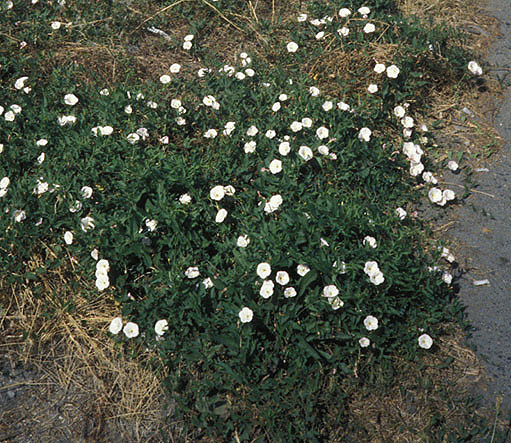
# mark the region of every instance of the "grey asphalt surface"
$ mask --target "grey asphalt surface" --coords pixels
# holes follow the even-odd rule
[[[511,87],[507,86],[505,97],[496,119],[496,126],[502,136],[506,141],[504,149],[485,165],[490,171],[475,173],[475,180],[479,185],[478,190],[494,195],[494,198],[475,192],[457,212],[457,219],[453,228],[447,234],[460,245],[459,253],[461,266],[469,271],[459,279],[461,300],[466,307],[466,312],[473,327],[472,337],[469,341],[475,348],[476,354],[486,362],[488,374],[493,379],[483,397],[487,406],[495,406],[496,395],[500,392],[504,396],[503,405],[506,410],[511,409]],[[496,68],[493,75],[511,77],[510,72],[500,68],[511,69],[511,0],[489,0],[489,13],[499,19],[502,36],[497,38],[490,50],[487,61]],[[491,285],[473,286],[473,280],[489,279]]]

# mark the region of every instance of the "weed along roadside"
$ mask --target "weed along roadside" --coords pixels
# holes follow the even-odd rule
[[[456,205],[463,195],[439,179],[445,165],[453,171],[458,164],[435,143],[437,131],[483,73],[466,35],[447,22],[411,13],[412,2],[319,0],[305,4],[274,1],[271,6],[236,0],[209,2],[141,2],[137,4],[70,1],[1,2],[0,99],[0,260],[5,273],[1,280],[2,375],[0,393],[1,432],[15,442],[38,434],[41,440],[152,441],[290,441],[359,441],[390,440],[460,441],[505,435],[501,424],[475,412],[477,405],[468,394],[472,382],[466,368],[479,369],[474,353],[460,346],[462,309],[453,289],[452,258],[443,241],[434,238],[435,226],[416,216],[421,201],[441,211]],[[438,1],[425,9],[444,8]],[[48,411],[38,419],[34,409]]]

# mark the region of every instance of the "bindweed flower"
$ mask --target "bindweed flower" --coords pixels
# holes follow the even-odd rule
[[[213,287],[214,285],[212,279],[210,277],[206,277],[208,278],[204,279],[202,283],[206,289],[209,289]]]
[[[93,190],[91,187],[87,186],[83,186],[80,191],[81,194],[83,198],[87,199],[92,197],[93,191]]]
[[[312,159],[313,157],[313,153],[311,149],[307,146],[301,146],[299,149],[298,153],[300,157],[302,157],[303,160],[308,161]]]
[[[270,139],[272,139],[276,136],[276,132],[273,130],[268,130],[267,132],[266,130],[265,136]]]
[[[397,78],[400,72],[400,70],[396,65],[392,65],[386,68],[387,77],[390,78],[394,79]]]
[[[444,271],[442,274],[442,280],[448,285],[450,285],[452,282],[453,277],[452,274],[447,271]]]
[[[267,213],[271,213],[277,210],[283,202],[283,200],[280,194],[276,194],[271,197],[269,201],[265,204],[264,211]]]
[[[67,245],[71,245],[73,242],[73,233],[69,231],[66,231],[64,235],[64,240]]]
[[[405,117],[401,119],[401,123],[405,129],[410,129],[414,127],[414,122],[413,118],[409,116],[405,116]]]
[[[219,201],[223,199],[225,195],[225,191],[224,186],[220,185],[217,185],[210,190],[210,197],[212,200]]]
[[[378,327],[378,319],[375,317],[371,315],[370,315],[365,318],[363,323],[367,330],[371,331],[372,330],[376,330]]]
[[[375,84],[370,84],[368,87],[368,92],[372,94],[378,91],[378,86]]]
[[[73,94],[66,94],[64,97],[64,103],[69,106],[74,106],[80,100]]]
[[[313,86],[309,88],[309,93],[314,97],[319,96],[320,92],[320,91],[317,87]]]
[[[454,191],[450,190],[451,189],[447,189],[442,192],[442,196],[446,201],[450,201],[455,199],[455,195]]]
[[[238,315],[239,315],[240,321],[243,323],[248,323],[252,321],[253,317],[253,312],[250,308],[246,307],[245,307],[241,309]]]
[[[168,329],[168,321],[165,319],[161,319],[156,322],[154,327],[155,333],[159,336],[163,336]]]
[[[377,243],[375,238],[371,236],[367,236],[363,239],[363,243],[364,245],[368,245],[372,248],[376,248],[377,247]]]
[[[171,77],[169,75],[165,74],[161,76],[160,77],[159,79],[162,84],[166,84],[170,83],[171,79]]]
[[[81,228],[84,232],[88,232],[90,230],[94,229],[95,225],[93,217],[87,216],[83,218],[82,218],[80,222],[80,226]]]
[[[474,75],[478,76],[482,75],[482,69],[477,62],[473,61],[470,61],[467,67],[470,72]]]
[[[370,275],[370,282],[374,284],[375,285],[379,285],[385,281],[382,271],[381,273],[381,270]]]
[[[237,246],[243,248],[245,248],[249,245],[250,241],[250,237],[249,239],[248,235],[241,235],[243,236],[239,236],[237,240]]]
[[[181,65],[177,63],[170,65],[170,72],[173,73],[179,73],[180,69],[181,69]]]
[[[454,172],[455,171],[457,171],[459,166],[458,167],[458,163],[455,161],[452,160],[447,163],[448,170],[449,169]]]
[[[253,125],[249,127],[246,134],[249,136],[255,136],[258,132],[258,128],[255,126]]]
[[[264,262],[260,263],[259,263],[257,267],[256,272],[259,277],[264,280],[266,278],[271,274],[271,267],[268,263]]]
[[[306,13],[300,13],[297,17],[297,21],[300,22],[304,22],[306,21],[308,16],[307,15]]]
[[[301,121],[303,128],[308,128],[312,127],[313,121],[309,118],[306,117],[301,120]]]
[[[321,140],[328,138],[329,134],[329,130],[325,127],[321,126],[323,127],[319,127],[316,132],[316,136]]]
[[[419,348],[420,347],[424,349],[430,349],[433,343],[433,341],[431,337],[427,334],[422,334],[418,339]]]
[[[246,143],[245,142],[244,149],[245,153],[254,153],[257,145],[255,141],[251,141]]]
[[[275,159],[271,161],[269,165],[269,169],[272,174],[277,174],[282,171],[282,164],[281,160]]]
[[[71,115],[61,115],[63,116],[59,116],[57,120],[59,125],[62,126],[70,125],[75,123],[76,121],[76,117]]]
[[[93,259],[97,261],[99,257],[99,251],[97,249],[93,249],[90,254]]]
[[[430,189],[428,193],[428,196],[431,202],[435,203],[439,203],[442,199],[443,198],[443,194],[441,190],[438,188],[434,187]]]
[[[323,110],[326,112],[330,111],[333,107],[333,102],[331,101],[325,101],[322,106]]]
[[[154,219],[148,219],[144,221],[147,228],[150,232],[154,232],[156,230],[158,223],[158,221]]]
[[[196,278],[200,275],[199,268],[195,266],[193,267],[189,267],[185,272],[185,276],[190,279],[192,279]]]
[[[105,289],[109,286],[109,279],[107,275],[105,274],[101,274],[97,276],[96,283],[96,287],[97,287],[99,291],[103,291]]]
[[[364,16],[368,16],[366,15],[370,14],[370,8],[363,6],[358,9],[359,14],[363,15]]]
[[[274,285],[273,281],[269,280],[264,280],[259,292],[261,296],[262,297],[266,299],[270,297],[273,295],[274,289]]]
[[[370,345],[370,341],[367,337],[363,337],[359,339],[359,343],[360,347],[364,348],[369,346]]]
[[[375,25],[371,23],[368,23],[364,26],[363,31],[363,32],[367,34],[372,33],[375,31]]]
[[[277,283],[283,286],[289,283],[290,278],[289,277],[288,273],[285,271],[278,271],[276,274],[276,275],[275,279]]]
[[[303,126],[301,122],[295,121],[290,125],[290,129],[294,132],[298,132],[302,130],[303,128]]]
[[[139,334],[139,328],[137,324],[133,322],[127,322],[123,329],[123,332],[127,338],[134,338],[138,336]]]
[[[25,87],[25,83],[28,78],[27,76],[24,76],[17,79],[14,85],[15,89],[20,90],[24,88]]]
[[[327,299],[333,310],[336,310],[344,306],[344,302],[338,297],[337,296],[332,298],[327,298]]]
[[[122,329],[123,325],[122,318],[120,317],[115,317],[111,322],[109,326],[109,332],[114,335],[117,335]]]
[[[345,18],[351,15],[351,11],[347,8],[341,8],[338,13],[341,18]]]
[[[372,133],[370,129],[366,127],[363,127],[359,132],[358,136],[359,140],[369,142],[371,137],[371,133]]]
[[[188,205],[191,202],[192,198],[188,193],[184,193],[186,194],[182,194],[179,198],[180,203],[184,205]]]
[[[13,218],[15,222],[19,223],[26,219],[26,213],[24,210],[18,209],[13,212]]]
[[[337,33],[341,36],[345,37],[348,36],[350,31],[349,28],[344,26],[344,27],[341,28],[337,30]]]
[[[224,209],[222,207],[217,213],[215,220],[218,223],[222,223],[225,219],[227,216],[228,212]]]
[[[374,72],[375,72],[379,74],[384,72],[386,68],[385,64],[377,63],[374,68]]]
[[[217,133],[216,129],[209,129],[204,133],[204,137],[207,138],[214,138],[216,137],[218,133]]]
[[[317,149],[319,153],[326,156],[329,155],[329,148],[325,145],[319,145]]]
[[[297,295],[297,291],[292,287],[286,287],[283,292],[285,298],[292,298],[296,296]]]
[[[286,156],[289,154],[290,150],[290,146],[289,142],[285,141],[279,144],[279,153],[284,156]]]
[[[304,277],[310,270],[310,268],[306,265],[302,264],[298,264],[300,265],[297,265],[297,274],[302,277]]]
[[[323,291],[322,296],[324,297],[331,298],[336,297],[339,293],[339,292],[338,288],[334,285],[328,285],[323,288]]]
[[[394,115],[399,118],[403,118],[405,115],[406,111],[404,107],[399,105],[395,107],[393,111]]]
[[[400,220],[404,220],[406,217],[407,213],[403,208],[399,207],[397,209],[396,207],[396,212]]]
[[[294,42],[289,42],[286,47],[288,52],[293,53],[297,51],[298,47],[298,45]]]

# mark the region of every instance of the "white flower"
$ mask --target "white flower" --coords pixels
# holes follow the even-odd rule
[[[322,31],[318,32],[315,36],[315,39],[318,40],[322,39],[324,37],[325,33],[324,31]]]
[[[298,47],[298,45],[294,42],[289,42],[287,45],[287,51],[291,53],[293,53],[297,51]]]
[[[274,285],[273,281],[269,280],[264,280],[259,292],[262,297],[266,299],[270,297],[273,294],[274,290]]]
[[[419,346],[420,347],[424,349],[430,349],[433,343],[433,341],[431,337],[427,334],[423,334],[418,338],[418,342]]]
[[[470,61],[468,64],[468,69],[473,75],[477,75],[478,76],[482,75],[482,69],[477,62],[473,61]]]
[[[170,72],[173,73],[179,73],[180,69],[181,69],[181,65],[176,63],[170,66]]]
[[[283,286],[289,283],[290,278],[289,277],[288,273],[285,271],[278,271],[275,278],[276,282]]]
[[[290,128],[293,132],[297,132],[302,130],[303,126],[301,122],[295,121],[290,125]]]
[[[266,137],[270,139],[272,139],[276,136],[276,132],[273,130],[268,130],[265,134]]]
[[[371,315],[368,315],[364,320],[364,326],[365,326],[367,330],[376,330],[378,327],[378,319]]]
[[[283,201],[283,200],[280,194],[276,194],[271,197],[269,201],[265,204],[264,211],[267,213],[271,213],[275,211],[279,208]]]
[[[329,130],[325,127],[322,126],[317,129],[316,134],[317,137],[322,140],[323,139],[328,138],[329,134]]]
[[[15,221],[16,222],[21,222],[26,219],[26,214],[24,210],[22,210],[18,209],[13,212],[13,218]]]
[[[33,193],[39,195],[44,193],[48,191],[49,187],[49,184],[46,182],[41,181],[42,178],[40,178],[35,188],[34,187]]]
[[[436,203],[440,202],[442,200],[443,196],[442,191],[438,188],[434,187],[430,189],[428,193],[428,196],[431,202]]]
[[[458,170],[458,163],[455,161],[452,160],[448,162],[447,166],[451,171],[455,171]]]
[[[62,23],[58,21],[54,21],[50,23],[52,24],[50,25],[53,30],[57,30],[60,29]]]
[[[288,99],[288,98],[287,94],[283,93],[280,93],[278,99],[281,101],[287,101]]]
[[[14,87],[18,90],[20,90],[24,88],[24,84],[25,82],[28,78],[27,76],[23,76],[16,80]]]
[[[243,72],[238,72],[235,74],[235,78],[239,80],[244,80],[246,76]]]
[[[167,84],[171,81],[171,77],[169,75],[165,74],[161,76],[160,77],[159,79],[162,84]]]
[[[327,299],[333,310],[336,310],[344,306],[344,302],[338,297],[335,297],[331,298],[327,298]]]
[[[271,274],[271,267],[268,263],[264,262],[260,263],[259,263],[257,267],[256,272],[259,277],[264,280],[266,278]]]
[[[386,71],[387,73],[387,77],[390,78],[397,78],[400,72],[400,70],[396,65],[392,65],[388,67],[387,67]]]
[[[48,144],[48,140],[43,138],[44,139],[40,139],[36,141],[36,145],[39,146],[46,146]]]
[[[100,125],[99,130],[101,135],[103,136],[107,136],[112,134],[113,132],[113,127],[109,126],[107,126],[101,127]]]
[[[203,77],[209,72],[210,72],[208,68],[202,68],[200,69],[199,69],[197,73],[198,77],[202,78]]]
[[[298,154],[306,161],[308,161],[313,158],[313,153],[311,149],[307,146],[301,146],[299,149]]]
[[[180,204],[186,205],[190,203],[192,199],[192,197],[187,193],[183,194],[179,197]]]
[[[123,326],[122,320],[123,319],[119,317],[115,317],[111,322],[109,326],[109,332],[114,335],[118,334],[121,330]]]
[[[169,142],[169,138],[168,136],[164,136],[159,139],[159,141],[163,144],[168,144]]]
[[[258,132],[258,128],[255,126],[253,125],[249,127],[246,134],[249,136],[255,136]]]
[[[285,298],[291,298],[296,296],[297,295],[297,291],[292,287],[287,287],[289,288],[285,288],[283,292]]]
[[[81,229],[85,232],[90,231],[88,230],[94,229],[95,226],[93,217],[87,216],[83,218],[82,218],[80,222]]]
[[[108,260],[104,259],[100,259],[96,264],[96,270],[100,270],[103,274],[107,274],[110,269],[110,266]]]
[[[319,96],[320,92],[320,90],[316,87],[313,86],[309,88],[309,92],[313,97],[318,96]]]
[[[110,93],[108,89],[106,88],[99,90],[99,94],[103,96],[109,96]]]
[[[380,272],[380,270],[377,262],[375,261],[368,261],[367,263],[366,261],[364,268],[364,272],[369,276]]]
[[[371,23],[367,23],[364,27],[363,30],[363,32],[367,34],[369,33],[373,33],[375,30],[375,25]]]
[[[322,106],[323,110],[326,112],[330,111],[333,107],[333,102],[331,101],[325,101]]]
[[[375,284],[373,285],[378,285],[384,282],[384,280],[385,280],[382,272],[380,271],[374,273],[369,276],[370,278],[371,283]]]
[[[163,336],[164,334],[168,329],[168,321],[165,319],[161,319],[156,322],[154,327],[155,333],[159,336]]]
[[[452,190],[448,189],[447,189],[442,192],[443,199],[445,199],[446,201],[450,201],[455,199],[455,194]]]
[[[90,254],[93,259],[97,261],[99,257],[99,251],[97,249],[93,249]]]
[[[185,41],[182,46],[184,50],[190,50],[192,47],[192,42],[190,41]]]
[[[371,236],[367,236],[363,239],[363,243],[364,245],[368,245],[372,248],[376,248],[377,247],[377,243],[375,238]]]
[[[95,284],[99,291],[103,291],[105,289],[109,286],[109,279],[107,275],[106,274],[102,274],[97,277],[96,282]]]
[[[281,160],[275,159],[271,161],[269,165],[270,172],[273,174],[277,174],[282,171],[282,164]]]
[[[447,285],[450,285],[452,281],[453,276],[448,271],[444,271],[441,278]]]
[[[244,149],[245,153],[251,153],[255,152],[256,147],[256,143],[255,141],[251,141],[246,143],[245,142]]]
[[[22,109],[22,107],[16,104],[14,104],[10,106],[10,109],[16,114],[17,114],[21,113]]]
[[[344,111],[348,111],[350,110],[350,106],[346,103],[342,101],[341,101],[337,103],[337,107],[341,110]]]
[[[370,344],[370,340],[367,338],[365,337],[363,337],[359,339],[359,343],[360,347],[364,348],[369,346]]]
[[[339,292],[338,288],[334,285],[328,285],[323,288],[323,291],[322,296],[324,297],[331,298],[336,297],[339,293]]]
[[[405,114],[405,108],[399,105],[395,107],[393,111],[394,115],[399,118],[403,118]]]
[[[302,13],[297,16],[297,21],[300,22],[304,22],[306,21],[308,16],[307,15],[306,13]]]
[[[155,102],[151,100],[149,100],[146,104],[149,108],[154,109],[156,109],[158,106],[159,105]]]
[[[66,105],[73,106],[77,103],[78,103],[79,99],[73,94],[66,94],[64,97],[64,102]]]
[[[9,177],[5,176],[7,177],[3,177],[0,181],[0,189],[5,189],[9,186],[10,182],[10,181]]]
[[[272,111],[275,112],[279,111],[281,108],[281,103],[278,101],[276,102],[272,105]]]
[[[127,139],[129,143],[134,144],[140,140],[140,136],[136,133],[131,133],[127,135]]]
[[[412,117],[407,116],[401,119],[401,123],[405,128],[409,129],[414,127],[414,121]]]
[[[250,242],[250,237],[249,239],[248,235],[241,235],[243,236],[239,236],[237,240],[237,246],[242,248],[246,248]]]
[[[252,321],[253,317],[253,312],[250,308],[246,307],[242,308],[238,315],[239,315],[240,321],[243,323],[247,323]]]
[[[214,285],[212,279],[210,277],[206,277],[208,278],[204,279],[202,283],[206,289],[209,289],[213,287]]]
[[[199,268],[195,266],[193,267],[189,267],[185,272],[185,276],[190,279],[192,279],[197,277],[200,275]]]
[[[71,245],[73,241],[73,233],[69,231],[66,231],[64,235],[64,240],[67,245]]]
[[[154,232],[156,230],[158,223],[158,221],[154,219],[148,219],[144,221],[147,228],[150,232]]]
[[[127,114],[131,114],[133,111],[133,109],[131,105],[127,105],[126,107],[125,105],[124,112]]]
[[[37,160],[38,164],[42,164],[44,162],[45,158],[45,154],[43,151],[37,158]]]
[[[411,161],[410,166],[410,175],[412,176],[416,176],[420,175],[423,171],[424,169],[424,165],[420,162],[416,163],[418,162]]]
[[[11,109],[4,114],[4,117],[5,121],[11,122],[14,121],[15,117],[15,114]]]
[[[343,27],[339,29],[338,28],[337,32],[340,36],[344,36],[344,37],[348,36],[350,31],[348,27]]]
[[[372,133],[370,129],[366,127],[363,127],[359,132],[358,136],[359,140],[369,142],[371,137],[371,133]]]
[[[396,207],[396,212],[400,220],[404,220],[406,217],[407,213],[403,208],[399,207],[397,209]]]
[[[72,213],[75,213],[81,210],[82,208],[82,203],[78,200],[77,200],[69,207],[69,211]]]
[[[185,119],[181,117],[177,117],[175,120],[177,124],[181,126],[186,124],[186,120]]]
[[[290,146],[289,142],[285,141],[279,144],[279,153],[284,156],[286,156],[289,154],[290,150]]]
[[[386,68],[384,64],[380,63],[377,63],[374,68],[374,72],[378,73],[379,74],[385,71]]]
[[[431,172],[427,171],[422,174],[422,176],[423,180],[428,183],[436,184],[438,183],[436,178],[433,176]]]
[[[310,268],[306,265],[302,264],[298,264],[300,265],[297,265],[297,274],[303,277],[304,276],[310,271]]]
[[[58,124],[61,126],[63,126],[75,123],[76,121],[76,117],[71,115],[67,116],[63,115],[58,117]]]
[[[93,190],[91,187],[87,186],[83,186],[80,191],[82,197],[86,199],[91,198],[92,194],[93,194]]]
[[[311,119],[306,117],[304,118],[303,118],[301,122],[303,127],[305,128],[309,128],[312,127],[312,123],[313,123]]]
[[[338,13],[341,18],[345,18],[351,15],[351,11],[347,8],[341,8]]]
[[[370,12],[370,8],[369,8],[365,6],[358,8],[358,12],[362,15],[368,15]]]
[[[375,84],[370,84],[368,88],[368,92],[372,94],[378,91],[378,86]]]
[[[212,200],[219,201],[223,199],[225,195],[225,191],[224,186],[220,185],[217,185],[210,190],[210,197]]]
[[[133,322],[127,322],[123,329],[123,332],[127,338],[134,338],[138,336],[139,334],[139,328],[137,324]]]

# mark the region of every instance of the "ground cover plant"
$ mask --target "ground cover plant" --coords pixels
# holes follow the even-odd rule
[[[373,364],[388,367],[396,354],[412,361],[433,350],[445,323],[461,315],[453,297],[450,252],[428,238],[427,225],[415,217],[414,208],[424,196],[435,206],[451,205],[457,194],[437,184],[434,162],[427,156],[434,142],[419,113],[429,93],[456,78],[461,89],[482,69],[457,44],[463,37],[447,27],[402,17],[393,1],[353,2],[316,2],[293,6],[293,14],[279,15],[286,8],[267,5],[263,14],[249,2],[161,2],[146,18],[139,7],[120,2],[105,6],[86,2],[5,2],[2,30],[7,49],[0,52],[0,145],[1,265],[11,273],[2,280],[5,286],[31,281],[35,292],[44,290],[44,278],[69,259],[81,281],[73,288],[91,301],[112,293],[120,305],[118,315],[106,325],[114,341],[134,358],[142,345],[158,351],[167,375],[165,382],[185,423],[198,436],[226,439],[284,441],[291,435],[303,442],[328,439],[345,413],[343,378]],[[58,64],[45,61],[63,46],[90,48],[113,33],[118,57],[109,68],[91,79],[85,58]],[[141,62],[125,47],[137,47],[149,34],[174,56],[144,68],[144,82],[139,79]],[[226,57],[212,45],[218,21],[247,44]],[[169,20],[186,24],[186,33],[173,35],[167,27]],[[44,254],[37,268],[26,267],[36,253]]]

